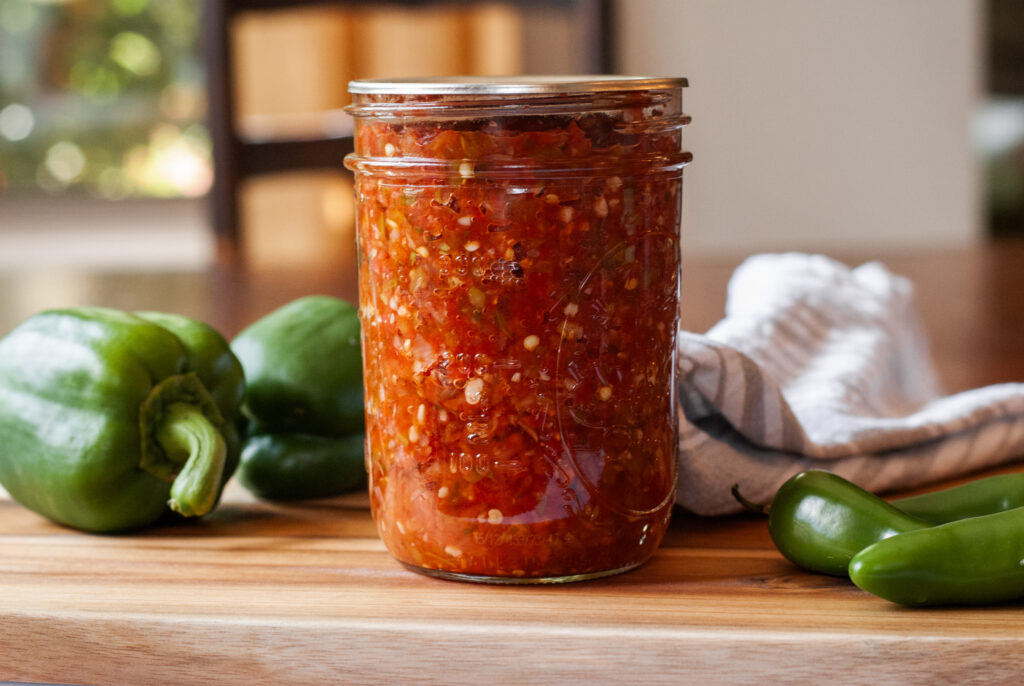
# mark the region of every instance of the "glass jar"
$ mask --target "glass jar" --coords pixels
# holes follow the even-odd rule
[[[369,80],[352,82],[355,150],[345,163],[355,174],[360,310],[362,323],[370,504],[381,537],[393,556],[412,569],[444,578],[507,583],[578,581],[621,572],[646,562],[663,538],[673,505],[677,465],[677,421],[674,409],[682,168],[692,159],[681,147],[683,79],[612,77],[532,77],[512,79]]]

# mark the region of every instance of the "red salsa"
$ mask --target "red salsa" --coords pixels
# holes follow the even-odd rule
[[[470,113],[446,96],[363,96],[357,104],[356,152],[347,162],[357,173],[360,312],[362,320],[371,505],[381,537],[395,557],[413,568],[444,576],[527,581],[585,578],[628,569],[648,559],[663,537],[672,507],[676,475],[675,346],[678,317],[678,236],[682,167],[690,157],[680,151],[680,116],[669,95],[655,90],[588,96],[577,111],[565,114],[567,98],[539,99],[509,114],[494,106],[506,98],[474,103]]]

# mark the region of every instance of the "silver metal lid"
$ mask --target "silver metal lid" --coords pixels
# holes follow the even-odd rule
[[[463,76],[357,80],[349,82],[349,92],[359,94],[391,94],[414,95],[453,94],[471,95],[512,94],[574,93],[671,89],[688,87],[687,78],[665,78],[642,76],[596,75],[527,75],[523,76]]]

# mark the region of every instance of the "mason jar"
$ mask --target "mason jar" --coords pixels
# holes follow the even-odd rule
[[[362,325],[369,485],[372,513],[383,543],[401,563],[419,572],[452,579],[505,583],[536,583],[581,580],[622,572],[649,560],[664,535],[673,504],[677,470],[677,421],[674,407],[682,170],[693,156],[681,150],[683,78],[544,77],[352,81],[355,151],[344,162],[355,174],[360,311]]]

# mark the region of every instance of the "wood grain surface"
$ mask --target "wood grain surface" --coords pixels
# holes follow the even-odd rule
[[[763,520],[754,515],[705,520],[677,511],[664,544],[650,563],[625,575],[578,584],[543,587],[482,586],[432,579],[407,571],[391,559],[376,536],[363,495],[288,505],[259,502],[232,482],[220,507],[204,520],[163,525],[144,533],[124,536],[90,536],[51,524],[0,494],[0,680],[72,683],[152,684],[323,683],[541,684],[820,683],[1019,683],[1024,642],[1024,605],[926,610],[903,609],[863,593],[846,581],[800,572],[774,552]],[[1006,245],[984,250],[892,257],[886,263],[915,280],[940,371],[951,389],[1024,378],[1024,246]],[[80,275],[79,289],[31,291],[33,274],[0,277],[0,330],[6,331],[31,308],[76,292],[93,303],[132,308],[152,307],[203,317],[231,335],[252,318],[306,291],[352,295],[347,274],[288,276],[223,270],[189,275]],[[689,263],[684,281],[688,328],[701,331],[720,317],[726,279],[738,260]]]
[[[841,672],[843,682],[966,683],[983,674],[988,683],[1007,683],[1020,673],[1019,653],[1024,646],[1024,611],[1020,606],[926,611],[902,609],[862,593],[845,581],[799,572],[773,551],[762,520],[752,516],[704,520],[677,513],[667,540],[650,563],[622,576],[574,585],[529,588],[472,585],[431,579],[405,570],[387,555],[359,498],[282,506],[259,503],[233,487],[224,504],[204,521],[166,526],[132,536],[95,536],[68,531],[44,521],[8,500],[0,500],[0,675],[9,680],[84,683],[616,683],[732,683],[813,681]]]

